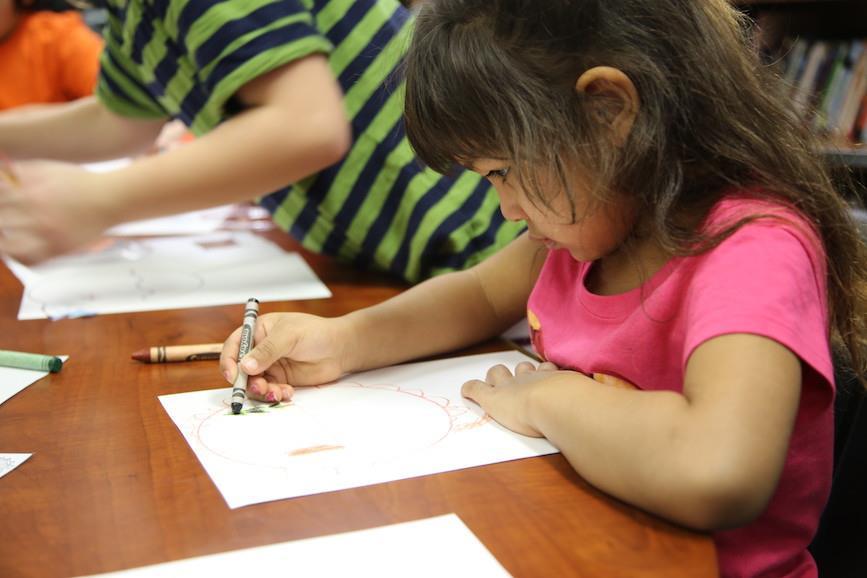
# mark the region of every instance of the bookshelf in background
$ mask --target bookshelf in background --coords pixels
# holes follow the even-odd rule
[[[867,172],[867,59],[867,0],[734,0],[735,4],[755,18],[763,53],[776,65],[792,87],[792,106],[827,143],[825,150],[831,161]]]

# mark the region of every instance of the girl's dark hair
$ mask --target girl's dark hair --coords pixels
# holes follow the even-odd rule
[[[715,235],[703,234],[694,220],[684,221],[684,215],[703,216],[732,187],[756,191],[754,195],[792,206],[809,219],[822,240],[828,261],[828,290],[832,335],[862,380],[867,373],[867,253],[844,200],[835,189],[812,134],[792,112],[785,85],[771,69],[762,65],[749,38],[748,20],[725,0],[431,0],[422,3],[406,64],[406,128],[409,139],[421,159],[437,171],[448,172],[456,164],[480,158],[507,158],[532,201],[546,203],[539,173],[556,177],[566,192],[578,166],[597,203],[609,202],[616,195],[632,195],[647,231],[673,255],[693,254],[710,249],[755,216],[741,220]],[[625,144],[612,140],[608,120],[619,112],[620,101],[575,91],[579,74],[595,66],[611,66],[626,73],[639,91],[640,109]]]

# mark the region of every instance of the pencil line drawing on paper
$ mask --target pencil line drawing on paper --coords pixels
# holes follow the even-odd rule
[[[232,508],[267,501],[346,489],[552,453],[557,451],[547,440],[522,436],[495,423],[475,404],[460,395],[461,384],[484,374],[494,364],[514,365],[528,358],[516,352],[499,353],[407,364],[355,374],[333,384],[314,387],[297,387],[290,403],[270,404],[251,403],[242,415],[232,415],[228,405],[231,389],[225,388],[160,396],[161,403]]]
[[[223,407],[204,416],[195,429],[194,437],[203,449],[224,460],[243,465],[274,468],[293,468],[293,459],[330,451],[343,451],[350,454],[353,464],[368,461],[372,464],[397,459],[403,455],[424,450],[442,442],[445,438],[456,433],[471,430],[491,420],[487,415],[479,416],[441,396],[430,396],[421,390],[386,384],[369,384],[348,381],[340,383],[296,390],[295,400],[288,403],[254,406],[245,410],[246,415],[256,414],[257,423],[247,421],[242,425]],[[251,448],[250,444],[266,439],[265,447]],[[413,428],[406,428],[411,421]]]
[[[65,276],[61,278],[48,277],[37,282],[26,290],[26,295],[43,313],[47,317],[51,317],[59,310],[72,307],[88,310],[109,298],[120,295],[143,302],[156,298],[193,293],[205,287],[205,280],[195,273],[175,272],[150,272],[129,268],[126,275],[118,276],[115,272],[109,271],[71,278]]]
[[[315,446],[307,448],[301,448],[290,452],[289,456],[304,455],[325,451],[344,449],[343,446],[335,445],[328,445],[327,444],[323,445]]]
[[[6,263],[25,285],[19,319],[56,318],[85,315],[220,305],[239,302],[254,292],[263,300],[310,299],[329,297],[330,293],[298,254],[285,252],[274,243],[246,232],[229,232],[195,237],[164,237],[133,241],[119,240],[82,253],[63,256],[29,268],[8,258]]]

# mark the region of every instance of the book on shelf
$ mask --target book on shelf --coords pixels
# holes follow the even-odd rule
[[[784,45],[785,51],[783,58],[779,61],[780,73],[791,87],[791,95],[796,112],[825,139],[836,146],[843,146],[867,141],[867,57],[867,41],[860,39],[842,41],[834,40],[797,38],[788,40]]]

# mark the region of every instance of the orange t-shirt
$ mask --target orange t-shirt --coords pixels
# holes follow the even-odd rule
[[[99,56],[102,49],[102,39],[88,28],[78,13],[35,12],[22,14],[14,30],[8,38],[0,42],[0,110],[30,104],[64,102],[93,94],[99,70]]]

